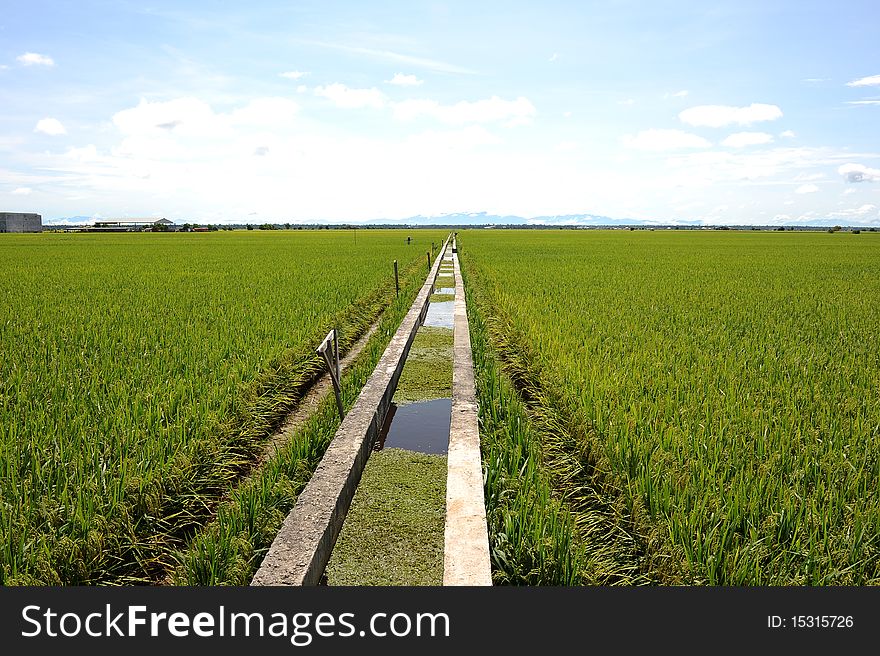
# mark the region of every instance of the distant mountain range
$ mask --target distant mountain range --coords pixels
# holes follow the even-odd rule
[[[497,215],[483,212],[473,213],[451,213],[432,216],[419,215],[389,222],[410,225],[436,225],[440,224],[459,225],[590,225],[594,226],[603,225],[638,225],[646,222],[633,219],[616,219],[606,216],[587,214],[565,215],[551,215],[529,218],[513,215]]]

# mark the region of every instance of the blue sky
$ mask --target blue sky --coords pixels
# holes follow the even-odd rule
[[[46,220],[72,216],[164,216],[180,222],[349,221],[481,211],[530,217],[587,213],[659,221],[700,221],[711,224],[810,224],[824,219],[847,225],[880,225],[880,6],[875,2],[430,2],[41,2],[6,2],[0,18],[0,210],[40,212]]]

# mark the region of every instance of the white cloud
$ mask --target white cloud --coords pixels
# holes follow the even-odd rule
[[[739,107],[715,105],[708,105],[696,106],[682,111],[679,115],[681,121],[692,126],[721,127],[732,124],[748,125],[755,122],[775,120],[784,116],[778,106],[774,105],[754,103],[745,107]]]
[[[673,129],[651,129],[639,132],[636,136],[626,135],[622,137],[622,142],[625,147],[642,150],[659,151],[692,148],[707,148],[712,145],[709,141],[696,135]]]
[[[606,173],[584,176],[559,162],[560,156],[543,148],[529,153],[508,150],[497,131],[509,115],[496,126],[471,124],[452,129],[439,124],[432,130],[409,136],[358,135],[322,128],[322,124],[295,120],[279,126],[256,126],[232,121],[244,112],[217,108],[193,98],[161,109],[150,103],[131,106],[105,136],[116,139],[116,147],[83,148],[66,154],[44,152],[33,155],[43,171],[49,171],[59,198],[68,199],[72,193],[89,195],[94,209],[110,216],[154,208],[175,221],[194,220],[213,223],[239,220],[253,211],[267,221],[393,219],[415,215],[480,209],[499,214],[516,213],[524,216],[573,213],[599,189],[618,198],[621,190],[607,182]],[[26,185],[42,192],[49,176],[34,181],[7,177],[0,166],[0,180],[8,190]],[[185,133],[193,115],[199,115],[214,132],[205,129],[202,136]],[[174,128],[156,128],[157,119],[163,122],[183,121]],[[345,184],[347,194],[338,194],[339,184]]]
[[[232,111],[228,116],[229,122],[234,125],[247,125],[271,128],[290,122],[299,109],[299,105],[294,101],[280,97],[267,97],[254,99],[243,107]]]
[[[548,60],[549,62],[553,62],[557,61],[559,57],[558,53],[553,53]]]
[[[771,134],[759,132],[738,132],[730,135],[721,142],[722,145],[735,148],[740,148],[748,146],[772,143],[773,139]]]
[[[866,100],[851,101],[847,101],[847,104],[856,105],[880,105],[880,100],[874,99],[864,99]]]
[[[304,76],[308,75],[308,72],[298,71],[288,71],[290,72],[285,72],[278,74],[282,77],[293,80],[298,80]]]
[[[871,182],[876,182],[880,181],[880,170],[867,167],[863,165],[854,163],[847,163],[838,167],[838,173],[844,177],[848,183]]]
[[[631,98],[627,99],[618,101],[618,105],[630,106],[634,104],[635,100]]]
[[[794,182],[808,182],[823,179],[825,178],[825,174],[821,173],[800,173],[794,177]]]
[[[875,75],[871,76],[865,77],[855,80],[846,83],[846,86],[853,87],[876,86],[880,86],[880,75]]]
[[[442,105],[435,100],[417,99],[406,100],[393,105],[394,117],[399,120],[411,120],[424,116],[452,125],[462,125],[468,123],[504,122],[507,127],[528,123],[537,112],[535,108],[529,100],[523,97],[510,101],[494,96],[490,98],[472,102],[462,101],[452,105]]]
[[[366,107],[381,108],[385,105],[385,97],[380,90],[374,88],[364,89],[354,89],[340,83],[336,83],[328,85],[316,87],[314,91],[315,95],[326,98],[334,103],[337,107],[350,109],[354,109]]]
[[[17,61],[23,65],[28,66],[34,65],[53,66],[55,61],[49,56],[36,53],[28,52],[16,57]]]
[[[424,81],[419,79],[414,75],[410,74],[396,73],[391,80],[385,82],[389,84],[401,86],[417,86],[422,85]]]
[[[572,112],[570,111],[567,111],[563,112],[563,117],[565,118],[569,118],[572,116]]]
[[[80,162],[88,162],[98,160],[98,155],[96,147],[92,144],[87,145],[87,146],[79,148],[73,147],[68,149],[65,156],[73,160]]]
[[[14,195],[24,195],[24,196],[32,194],[32,189],[28,187],[19,187],[10,192]]]
[[[663,95],[664,99],[675,98],[683,98],[689,95],[689,90],[681,90],[676,92],[667,92]]]
[[[798,187],[795,191],[796,194],[805,194],[814,193],[819,191],[819,187],[813,184],[805,184]]]
[[[855,193],[857,193],[857,189],[853,187],[847,187],[842,193],[842,195],[849,195]]]
[[[296,88],[297,93],[305,93],[308,91],[308,87],[305,85],[298,85]]]
[[[791,130],[785,130],[778,135],[782,138],[793,138],[797,135]]]
[[[66,130],[59,120],[52,118],[44,118],[38,121],[34,129],[34,132],[38,132],[53,136],[57,136],[66,134]]]
[[[576,142],[572,141],[563,141],[555,144],[554,150],[558,152],[571,152],[577,150],[578,146]]]
[[[873,204],[864,204],[858,207],[841,210],[830,213],[828,216],[835,218],[845,218],[859,222],[863,222],[867,219],[878,217],[877,206]]]
[[[854,154],[826,148],[790,148],[778,147],[758,150],[712,151],[677,154],[668,158],[666,164],[674,174],[663,180],[666,185],[680,185],[684,187],[704,187],[717,183],[749,183],[754,181],[770,179],[781,176],[777,183],[786,184],[799,172],[812,172],[824,167],[839,166],[852,158]],[[869,152],[865,157],[876,157]]]
[[[501,139],[482,126],[476,125],[471,125],[457,130],[439,132],[430,130],[420,134],[409,137],[406,141],[406,146],[418,149],[450,151],[462,151],[471,150],[479,146],[494,145],[502,143]]]
[[[272,146],[273,134],[282,133],[296,127],[297,102],[284,98],[267,97],[256,99],[227,113],[214,112],[210,105],[196,98],[181,98],[163,102],[149,102],[142,99],[137,106],[116,113],[111,119],[124,138],[111,150],[113,157],[130,160],[131,173],[139,178],[151,171],[155,175],[160,175],[148,162],[165,163],[173,161],[190,161],[202,155],[208,159],[219,157],[230,149],[236,151],[236,157],[250,156],[258,146]],[[86,149],[80,152],[67,154],[82,157],[92,157],[93,153]]]
[[[208,104],[195,98],[181,98],[168,101],[151,103],[142,98],[136,107],[120,111],[113,115],[112,121],[124,135],[158,135],[162,133],[175,131],[179,134],[206,133],[214,133],[217,129],[217,118]]]

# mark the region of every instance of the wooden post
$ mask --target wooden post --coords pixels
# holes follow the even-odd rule
[[[339,415],[341,420],[345,418],[345,413],[341,398],[340,378],[341,374],[339,360],[338,342],[336,329],[334,327],[326,336],[318,348],[317,351],[322,357],[327,365],[328,371],[332,381]],[[331,349],[331,354],[327,352]]]
[[[338,334],[335,328],[333,334],[334,359],[335,363],[336,377],[337,381],[341,381],[341,373],[339,353],[338,342]]]
[[[428,271],[430,271],[431,265],[431,256],[430,252],[426,252],[427,259],[427,263]]]
[[[396,295],[399,296],[399,288],[398,265],[398,261],[394,259],[393,266],[395,283]]]

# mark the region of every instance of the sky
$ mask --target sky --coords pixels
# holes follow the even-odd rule
[[[0,211],[39,212],[47,222],[67,217],[157,217],[204,223],[358,221],[476,212],[532,218],[590,214],[667,223],[684,221],[718,225],[818,224],[880,225],[880,3],[869,1],[597,2],[332,2],[54,2],[5,0],[0,17]]]

